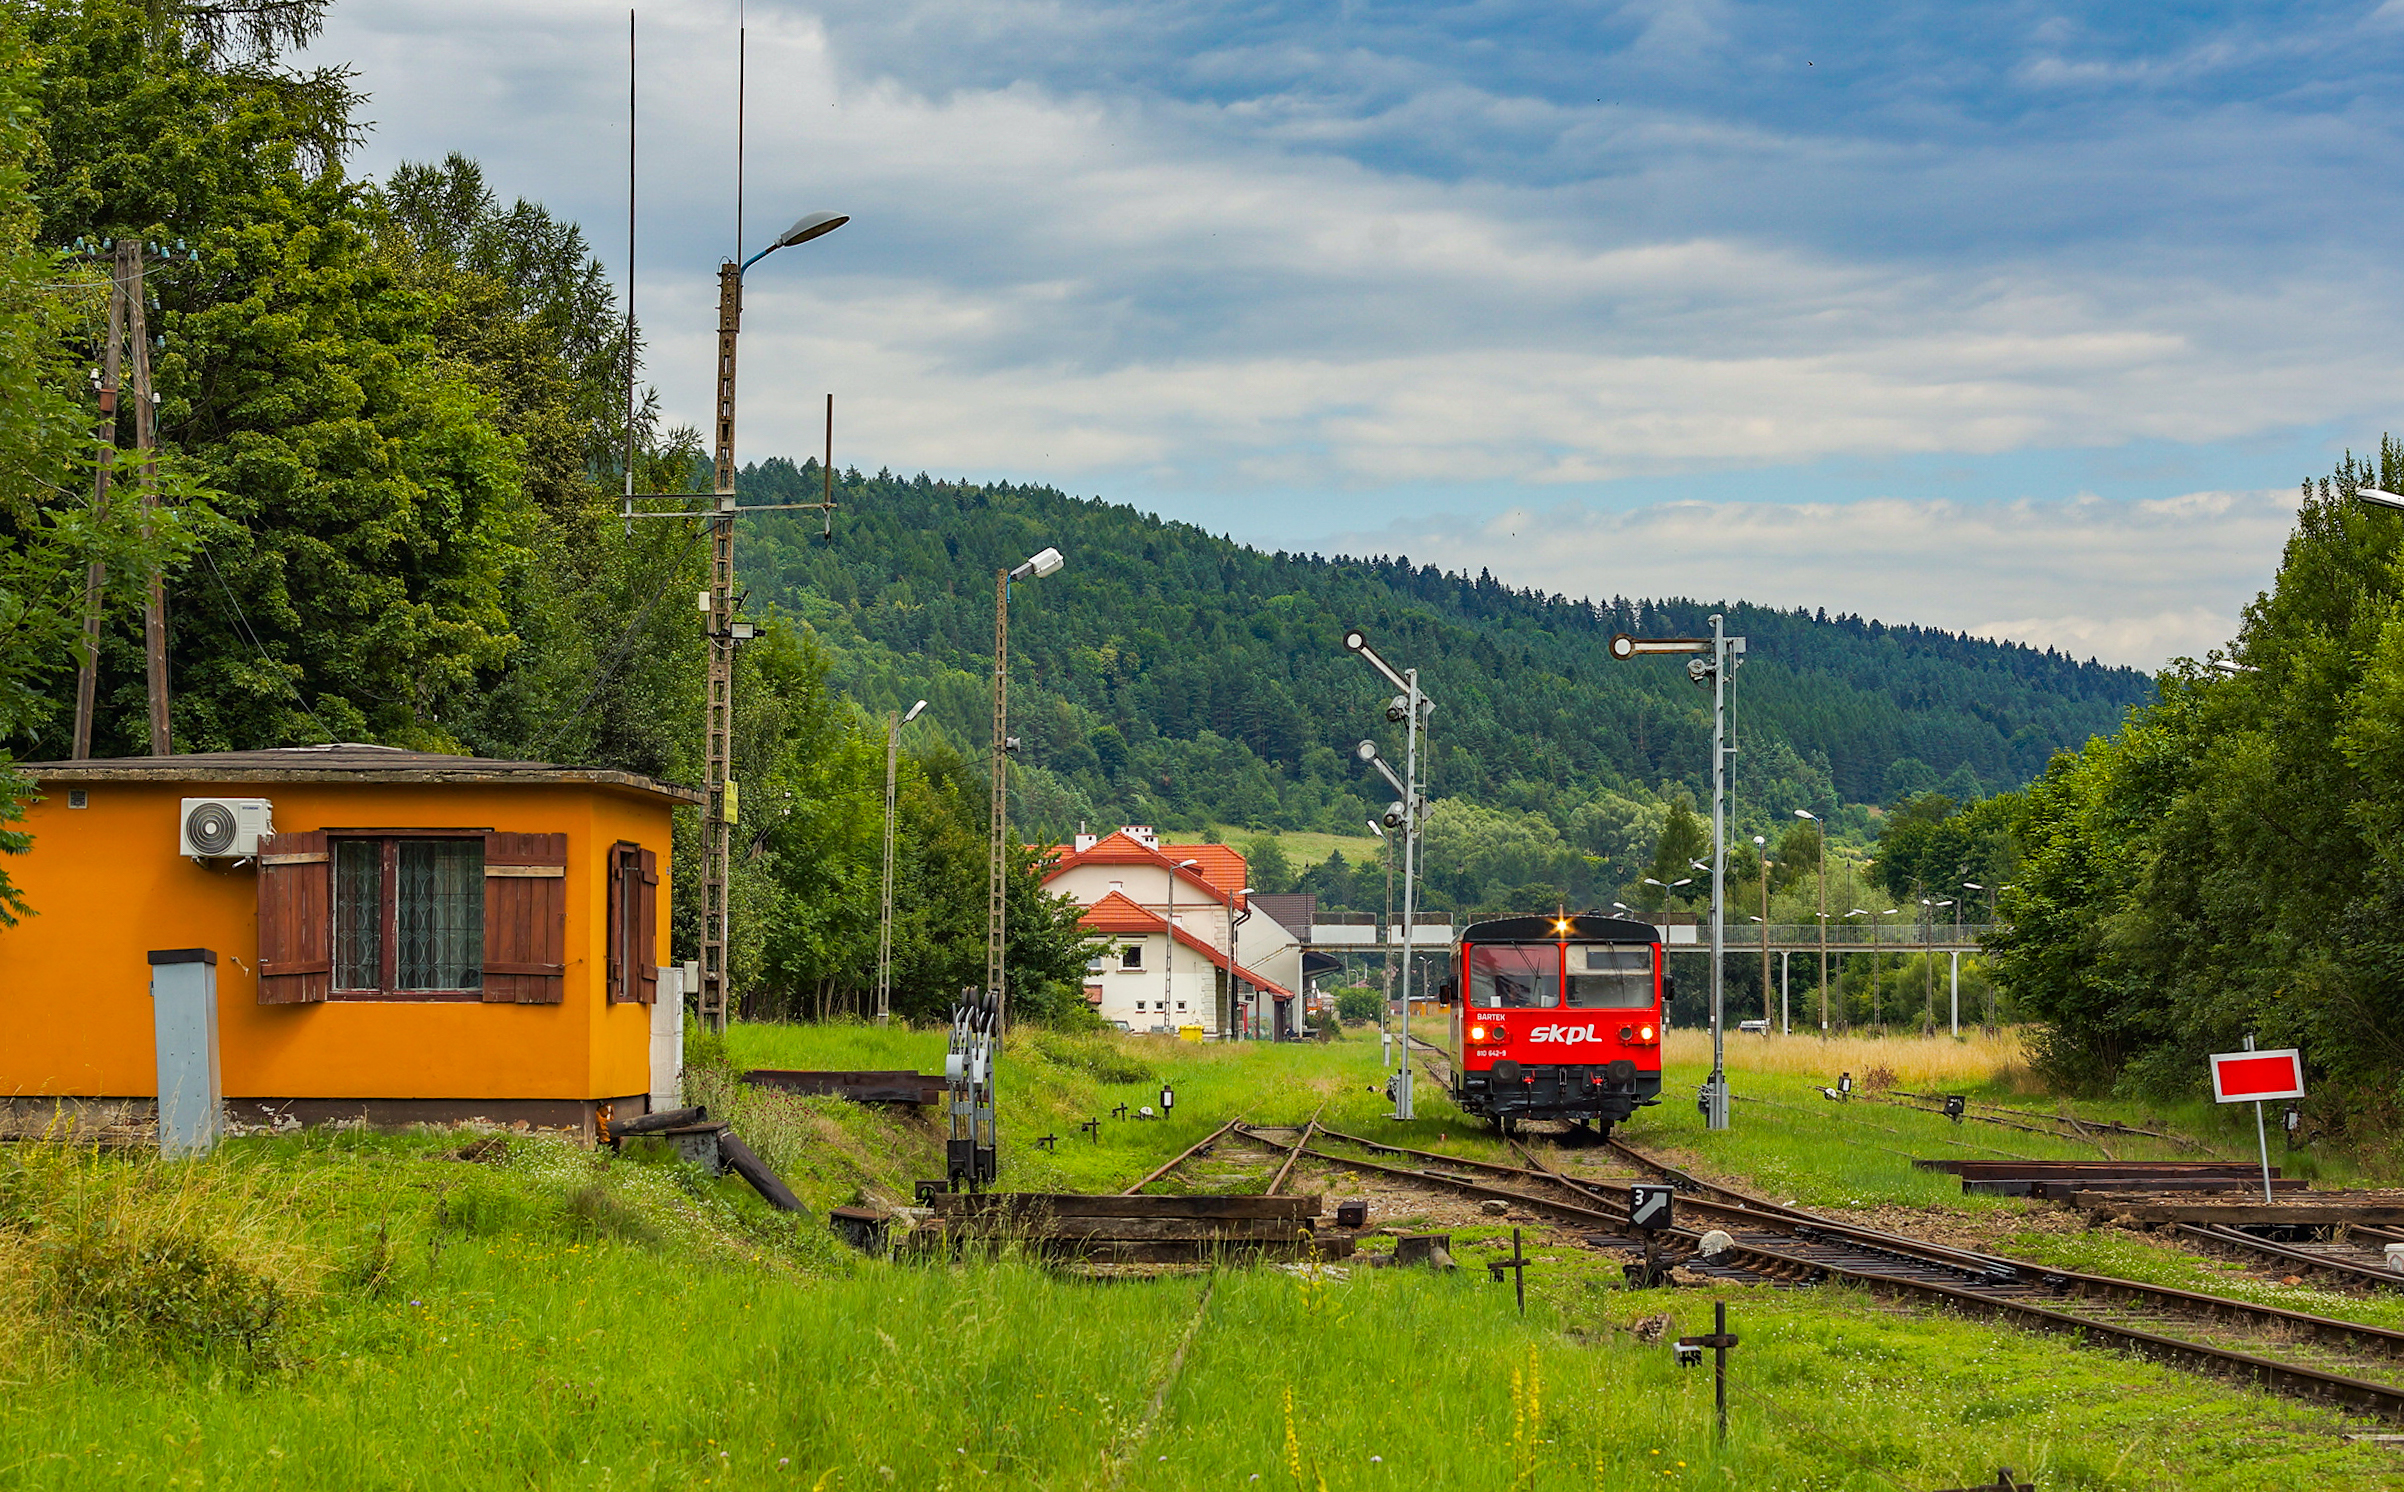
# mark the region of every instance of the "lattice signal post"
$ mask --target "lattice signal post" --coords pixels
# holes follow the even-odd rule
[[[826,513],[830,528],[833,508],[831,457],[832,395],[828,404],[828,449],[824,465],[825,495],[820,503],[737,505],[734,487],[737,348],[744,272],[771,252],[823,236],[849,221],[848,215],[822,212],[803,216],[760,253],[720,264],[720,312],[713,411],[715,488],[712,493],[627,494],[622,518],[701,518],[711,531],[709,587],[698,596],[709,645],[703,714],[705,727],[702,925],[698,1014],[710,1029],[724,1031],[728,1014],[727,967],[732,826],[738,813],[738,795],[731,775],[732,691],[736,646],[753,635],[752,625],[737,621],[734,561],[734,519],[741,513],[803,509]],[[688,502],[704,498],[709,507],[635,511],[636,500]]]
[[[1611,638],[1610,653],[1620,661],[1651,654],[1693,654],[1688,663],[1689,679],[1713,695],[1713,736],[1711,770],[1711,865],[1709,1006],[1713,1041],[1713,1066],[1704,1091],[1704,1113],[1709,1130],[1729,1128],[1728,1095],[1724,1066],[1724,998],[1726,833],[1728,817],[1728,762],[1735,749],[1729,740],[1728,717],[1729,688],[1746,652],[1746,638],[1726,635],[1723,615],[1711,615],[1711,636],[1694,638],[1638,638],[1622,633]]]

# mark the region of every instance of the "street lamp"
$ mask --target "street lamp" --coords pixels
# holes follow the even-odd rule
[[[2357,487],[2354,494],[2356,498],[2381,506],[2393,509],[2404,510],[2404,496],[2369,487]]]
[[[1245,914],[1247,921],[1250,914],[1248,899],[1256,893],[1254,888],[1247,886],[1227,893],[1226,977],[1231,1011],[1236,1005],[1237,960],[1236,955],[1236,929],[1238,924],[1235,912],[1235,901],[1239,898],[1247,899]]]
[[[1856,907],[1847,912],[1845,917],[1866,916],[1871,918],[1869,944],[1871,952],[1873,1022],[1884,1035],[1880,964],[1882,941],[1882,918],[1886,915],[1893,915],[1899,910],[1891,908],[1881,912]]]
[[[1820,1026],[1824,1037],[1829,1029],[1829,1019],[1827,991],[1829,971],[1827,889],[1825,870],[1826,829],[1824,824],[1816,814],[1804,809],[1796,809],[1793,816],[1814,823],[1818,854],[1817,878],[1819,907],[1818,914],[1820,951],[1819,968]]]
[[[1666,916],[1666,901],[1669,894],[1675,890],[1692,884],[1693,877],[1683,878],[1673,882],[1666,882],[1650,877],[1644,877],[1641,883],[1659,888],[1662,894],[1657,900],[1658,904],[1657,916]]]
[[[1939,910],[1957,905],[1952,899],[1937,901],[1922,897],[1921,902],[1924,911],[1924,977],[1925,981],[1924,1034],[1933,1034],[1933,938],[1935,913]]]
[[[825,235],[850,220],[845,214],[818,212],[800,218],[765,249],[740,263],[726,260],[720,266],[720,319],[714,411],[714,485],[711,510],[702,515],[712,534],[712,556],[706,605],[709,651],[704,703],[705,725],[701,984],[696,1005],[702,1021],[723,1032],[728,1012],[726,953],[729,935],[729,881],[731,866],[730,782],[733,718],[732,688],[737,637],[734,571],[736,360],[744,273],[769,253]],[[630,467],[625,511],[629,522],[635,515]]]
[[[844,225],[850,220],[847,214],[822,211],[803,215],[760,252],[743,261],[737,271],[738,275],[776,250],[797,245],[825,235]]]
[[[914,720],[927,708],[927,701],[921,698],[903,714],[889,717],[888,750],[885,780],[883,859],[876,1006],[877,1024],[889,1024],[890,1012],[892,927],[894,911],[894,873],[896,818],[896,782],[900,728]]]
[[[1165,1017],[1173,1006],[1173,972],[1176,947],[1176,931],[1174,901],[1178,873],[1199,866],[1199,859],[1190,858],[1173,864],[1169,874],[1166,901],[1167,945],[1164,957],[1164,993],[1161,1007]],[[1231,1013],[1233,1009],[1233,984],[1231,978],[1229,987]]]
[[[1761,913],[1756,919],[1761,925],[1761,967],[1760,972],[1765,1032],[1771,1019],[1771,1004],[1769,971],[1770,943],[1768,872],[1771,864],[1766,852],[1766,836],[1756,834],[1753,838],[1759,860]]]
[[[986,987],[996,1001],[997,1025],[1006,1029],[1008,1011],[1004,964],[1006,917],[1005,841],[1007,792],[1007,756],[1019,744],[1007,735],[1007,628],[1009,585],[1013,580],[1045,577],[1057,573],[1066,563],[1057,548],[1046,547],[1015,567],[997,571],[990,785],[989,909]]]

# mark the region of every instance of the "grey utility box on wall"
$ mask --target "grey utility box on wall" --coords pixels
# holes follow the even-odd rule
[[[161,1155],[167,1158],[208,1153],[223,1133],[223,1118],[215,979],[216,952],[203,948],[149,951],[157,1065],[158,1131]]]

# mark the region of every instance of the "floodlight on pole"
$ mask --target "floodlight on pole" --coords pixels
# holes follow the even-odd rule
[[[1006,926],[1006,874],[1007,758],[1015,742],[1007,735],[1008,618],[1009,587],[1013,580],[1057,574],[1065,562],[1058,549],[1047,547],[1013,568],[997,569],[990,780],[989,903],[986,990],[995,1002],[999,1025],[1006,1028],[1008,1008],[1004,961]]]

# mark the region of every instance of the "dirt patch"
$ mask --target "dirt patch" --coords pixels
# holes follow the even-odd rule
[[[1297,1194],[1321,1194],[1323,1226],[1330,1228],[1337,1203],[1345,1199],[1360,1198],[1368,1202],[1367,1231],[1393,1226],[1416,1232],[1445,1231],[1517,1226],[1525,1230],[1541,1230],[1549,1247],[1571,1244],[1587,1230],[1561,1226],[1552,1220],[1515,1206],[1499,1217],[1482,1211],[1481,1199],[1430,1186],[1421,1186],[1382,1176],[1303,1161],[1288,1180],[1287,1189]]]
[[[1943,1208],[1884,1204],[1865,1208],[1810,1208],[1813,1213],[1834,1220],[1972,1251],[1994,1252],[2007,1234],[2029,1232],[2058,1236],[2081,1235],[2090,1229],[2081,1215],[2049,1207],[2030,1208],[2017,1213],[1994,1211],[1971,1214]]]

